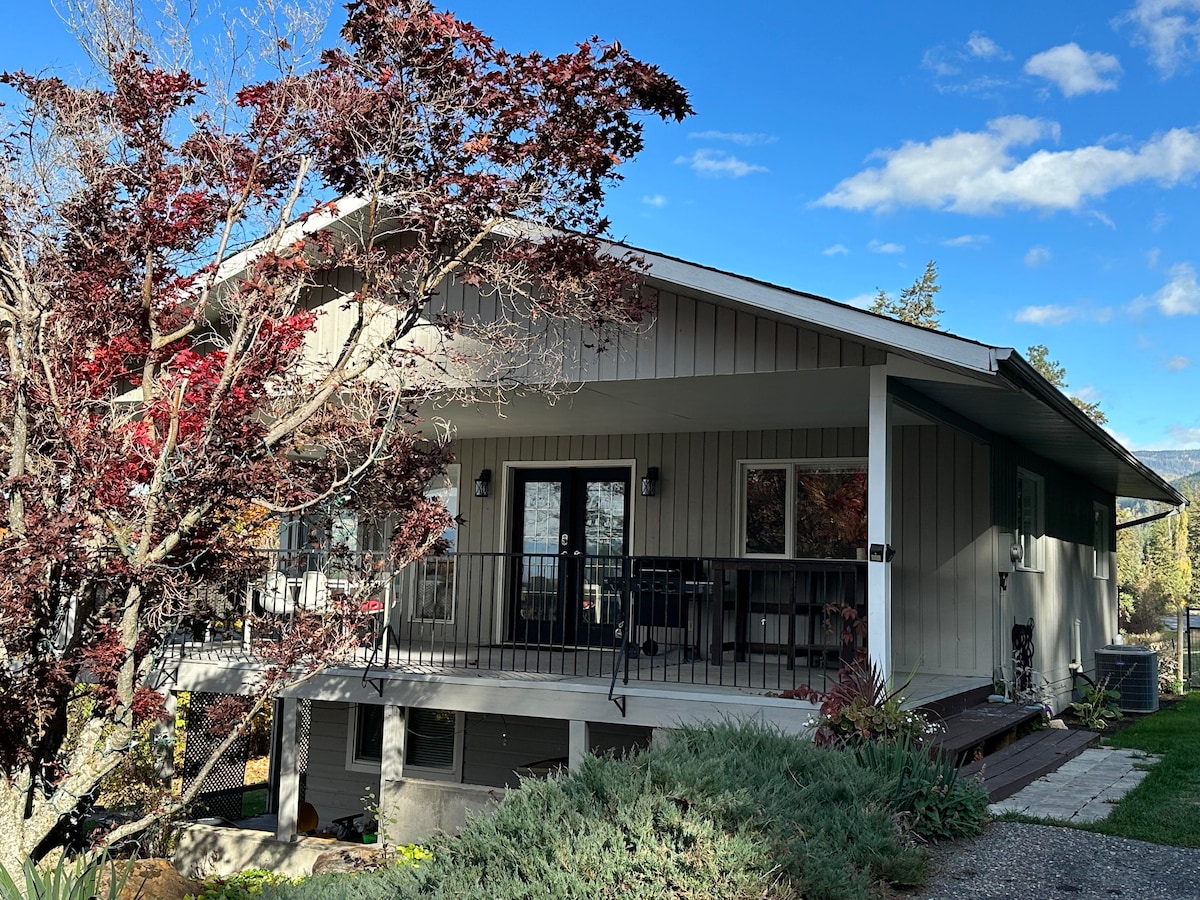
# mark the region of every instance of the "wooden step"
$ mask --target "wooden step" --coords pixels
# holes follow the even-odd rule
[[[1089,731],[1050,728],[1034,732],[985,758],[971,761],[960,768],[960,777],[981,777],[991,803],[1006,799],[1037,779],[1054,771],[1098,741],[1099,735]]]
[[[930,743],[940,755],[966,761],[992,753],[1014,740],[1018,729],[1038,719],[1043,714],[1040,708],[1031,709],[1014,704],[992,703],[982,703],[942,719],[944,732],[932,739]]]

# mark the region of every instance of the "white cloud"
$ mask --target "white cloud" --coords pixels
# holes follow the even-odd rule
[[[1156,233],[1161,231],[1171,222],[1171,216],[1162,210],[1157,210],[1154,215],[1149,225],[1150,230]]]
[[[985,234],[965,234],[944,240],[941,242],[943,246],[954,247],[977,247],[983,244],[990,242],[990,237]]]
[[[1024,257],[1024,264],[1029,267],[1036,268],[1046,264],[1051,258],[1051,252],[1046,246],[1032,246],[1026,253]]]
[[[1113,25],[1133,24],[1134,30],[1133,44],[1146,47],[1151,62],[1164,78],[1171,77],[1188,64],[1200,57],[1200,0],[1137,0],[1133,8],[1114,20]]]
[[[822,250],[823,254],[828,256],[843,255],[848,255],[850,251],[842,243],[837,243]]]
[[[656,208],[661,208],[668,204],[668,200],[663,194],[654,194],[652,195],[644,195],[642,199],[642,203]]]
[[[1200,428],[1190,427],[1175,424],[1168,426],[1167,430],[1170,440],[1169,447],[1164,449],[1179,449],[1200,447]]]
[[[1007,59],[1012,57],[1005,51],[996,42],[979,31],[975,31],[971,34],[966,43],[967,52],[973,57],[988,59],[993,58]]]
[[[1101,307],[1097,308],[1086,305],[1065,306],[1063,305],[1050,304],[1046,305],[1033,305],[1024,307],[1017,312],[1015,318],[1017,322],[1054,327],[1074,321],[1089,321],[1103,323],[1111,319],[1113,310],[1109,307]]]
[[[903,253],[905,249],[904,245],[892,242],[881,242],[877,240],[873,240],[868,243],[868,248],[871,252],[883,254],[898,254]]]
[[[1200,286],[1195,269],[1189,263],[1181,263],[1171,267],[1168,274],[1170,280],[1154,294],[1151,303],[1158,308],[1161,313],[1168,316],[1200,314]]]
[[[960,68],[948,61],[944,48],[936,47],[925,51],[922,58],[922,67],[931,70],[938,78],[947,78],[959,74]]]
[[[1184,356],[1180,355],[1172,357],[1165,362],[1164,366],[1170,371],[1176,372],[1181,371],[1191,366],[1193,360]]]
[[[877,293],[863,293],[855,296],[843,301],[845,304],[862,309],[869,309],[875,301],[877,297]]]
[[[1161,253],[1161,248],[1153,248],[1146,252],[1146,258],[1147,266],[1152,269],[1157,268]]]
[[[727,132],[715,130],[708,130],[689,133],[689,138],[703,140],[728,141],[743,146],[753,146],[773,143],[777,140],[776,136],[763,133]]]
[[[1033,56],[1025,63],[1024,70],[1027,74],[1042,77],[1056,84],[1066,98],[1083,94],[1117,89],[1117,77],[1121,72],[1120,63],[1115,56],[1099,52],[1086,52],[1075,42],[1048,49]]]
[[[1076,318],[1071,308],[1057,305],[1042,305],[1040,306],[1027,306],[1018,311],[1016,315],[1016,321],[1031,324],[1054,326],[1064,324]]]
[[[816,201],[815,206],[884,211],[902,207],[924,207],[970,214],[988,214],[1010,206],[1048,211],[1080,209],[1088,199],[1102,197],[1118,187],[1149,180],[1168,187],[1200,174],[1200,132],[1179,128],[1157,136],[1137,148],[1110,149],[1101,143],[1063,151],[1038,150],[1019,160],[1010,151],[1039,141],[1059,139],[1057,123],[1021,116],[1008,116],[991,120],[984,132],[957,132],[925,142],[909,141],[898,148],[877,151],[871,156],[883,159],[882,166],[871,166],[845,179]]]
[[[765,167],[746,162],[732,155],[720,151],[708,149],[699,149],[690,156],[678,156],[674,163],[689,165],[693,171],[702,176],[739,178],[753,173],[769,171]]]
[[[1102,399],[1103,393],[1094,386],[1088,385],[1077,389],[1071,389],[1070,396],[1078,399],[1085,403],[1095,403]]]

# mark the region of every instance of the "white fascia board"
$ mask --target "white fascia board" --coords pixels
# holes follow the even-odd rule
[[[943,333],[907,324],[832,301],[806,295],[675,259],[636,250],[650,265],[649,278],[664,281],[721,298],[744,304],[818,326],[889,346],[901,353],[913,354],[955,366],[992,375],[996,370],[996,348]]]
[[[295,221],[286,226],[279,239],[279,246],[286,246],[309,234],[319,232],[353,216],[369,204],[369,199],[364,197],[342,197],[332,203],[337,212],[331,212],[328,205],[323,206],[320,210],[300,220]],[[255,242],[222,262],[218,267],[215,284],[219,285],[240,275],[263,253],[263,247],[273,238],[267,237]]]

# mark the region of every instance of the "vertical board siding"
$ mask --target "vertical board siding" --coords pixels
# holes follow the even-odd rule
[[[893,566],[893,636],[896,671],[989,676],[993,669],[991,631],[995,574],[980,574],[980,560],[989,565],[992,541],[989,475],[990,447],[948,426],[924,425],[897,427],[893,447],[893,473],[894,493],[892,527],[897,556]]]
[[[321,828],[328,828],[335,818],[363,812],[363,799],[370,790],[378,798],[380,790],[380,776],[379,772],[353,771],[346,768],[350,713],[350,703],[317,702],[312,703],[309,752],[306,785],[306,800],[317,810]]]
[[[505,463],[634,460],[631,476],[631,552],[636,555],[737,556],[737,488],[740,460],[766,458],[865,457],[867,437],[865,428],[818,428],[761,432],[755,431],[469,439],[456,442],[455,450],[461,466],[460,509],[466,522],[459,530],[460,551],[479,553],[507,551],[509,533],[502,516],[509,506],[506,500]],[[650,499],[641,497],[638,488],[641,476],[650,465],[660,467],[658,494]],[[492,470],[492,495],[487,499],[475,498],[471,489],[474,478],[484,467]]]
[[[560,760],[565,764],[568,755],[569,725],[565,720],[469,713],[465,715],[462,780],[467,784],[500,787],[518,787],[520,783],[519,771],[535,765]]]

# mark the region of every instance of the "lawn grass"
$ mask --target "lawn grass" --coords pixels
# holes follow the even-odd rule
[[[1162,757],[1138,786],[1118,802],[1105,820],[1084,826],[1087,830],[1178,847],[1200,847],[1200,693],[1192,693],[1170,708],[1162,710],[1111,737],[1107,742],[1112,747],[1139,750]]]

